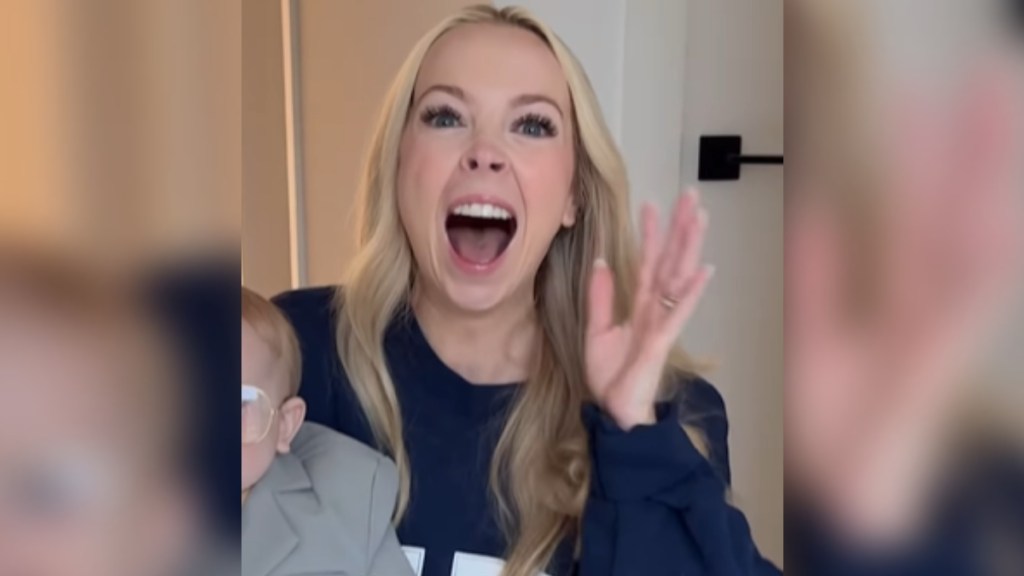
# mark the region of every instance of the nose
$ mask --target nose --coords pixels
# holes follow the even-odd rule
[[[497,173],[504,172],[508,165],[507,161],[503,154],[493,145],[482,141],[478,141],[471,146],[462,157],[461,165],[464,170],[474,172],[482,169]]]

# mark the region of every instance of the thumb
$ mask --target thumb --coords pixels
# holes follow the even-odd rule
[[[614,324],[614,279],[612,273],[604,259],[600,258],[595,261],[591,275],[589,290],[587,334],[591,335],[603,333],[612,328]]]

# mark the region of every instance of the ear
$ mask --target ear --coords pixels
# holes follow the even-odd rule
[[[296,397],[288,400],[281,406],[279,416],[277,447],[277,452],[282,454],[290,452],[290,446],[292,441],[299,430],[304,420],[306,411],[306,403],[300,398]]]
[[[563,227],[570,228],[575,225],[577,214],[577,206],[574,192],[570,193],[567,199],[561,222]]]

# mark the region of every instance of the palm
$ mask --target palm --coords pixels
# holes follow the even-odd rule
[[[877,257],[871,313],[863,311],[855,320],[844,317],[846,298],[840,278],[850,263],[835,224],[824,211],[805,206],[788,225],[796,230],[788,258],[795,257],[794,286],[812,285],[814,290],[791,295],[800,304],[787,314],[787,343],[792,351],[787,361],[787,465],[847,521],[869,530],[900,525],[891,518],[909,515],[930,479],[929,470],[945,424],[954,415],[976,349],[1012,294],[1020,268],[1022,197],[1013,184],[1014,161],[1019,155],[1009,101],[999,85],[982,85],[960,113],[917,120],[902,130],[904,138],[885,197],[888,220],[886,250]],[[808,283],[808,270],[825,279]]]
[[[694,309],[710,276],[711,268],[700,265],[700,253],[706,228],[706,214],[698,206],[696,195],[691,193],[680,198],[675,207],[668,232],[662,241],[654,210],[647,205],[643,211],[643,238],[642,257],[632,316],[618,325],[614,320],[614,283],[612,273],[602,261],[595,265],[591,280],[589,299],[589,320],[586,341],[586,367],[590,389],[601,408],[624,428],[650,421],[662,374],[670,351]]]

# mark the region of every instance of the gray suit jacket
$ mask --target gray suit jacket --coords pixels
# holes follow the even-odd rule
[[[277,456],[267,473],[252,489],[242,511],[242,576],[322,575],[345,576],[412,576],[412,569],[400,546],[390,522],[395,503],[398,481],[395,466],[390,460],[365,445],[317,424],[305,423],[293,443],[291,453]]]

